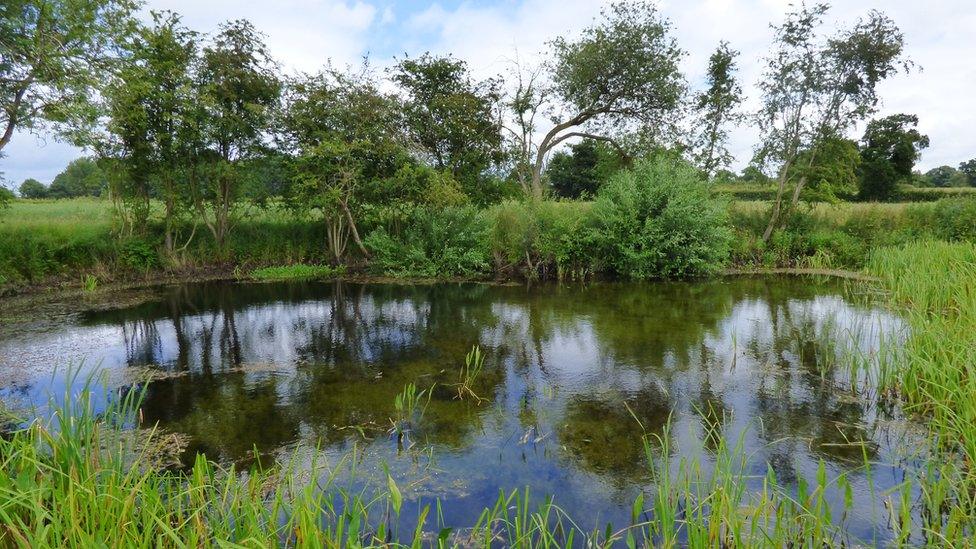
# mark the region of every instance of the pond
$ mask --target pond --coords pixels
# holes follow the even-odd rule
[[[893,411],[879,408],[870,392],[870,377],[844,367],[851,348],[870,355],[885,335],[899,332],[899,321],[862,294],[855,282],[801,277],[757,276],[694,282],[604,283],[582,286],[502,286],[478,284],[365,284],[345,282],[269,283],[198,282],[143,290],[126,303],[74,302],[9,316],[0,329],[0,395],[9,407],[43,406],[49,395],[77,391],[88,373],[105,370],[107,387],[129,387],[149,371],[156,375],[145,391],[143,421],[189,437],[181,458],[190,464],[197,451],[223,463],[251,464],[256,458],[308,463],[314,454],[335,463],[352,454],[358,469],[346,482],[370,485],[388,468],[404,491],[405,510],[440,499],[443,524],[467,526],[504,491],[526,487],[539,498],[548,495],[585,529],[628,523],[634,496],[654,487],[641,433],[646,433],[652,453],[668,445],[672,462],[691,459],[707,470],[713,466],[720,438],[743,447],[756,490],[770,468],[786,486],[813,479],[822,463],[830,478],[849,470],[852,492],[828,495],[840,511],[842,498],[853,498],[844,520],[853,539],[880,544],[892,536],[881,494],[901,483],[915,432]],[[402,439],[390,433],[396,395],[411,382],[424,391],[425,411]],[[473,345],[479,345],[485,358],[483,370],[459,399],[459,373]],[[69,363],[80,376],[67,376]]]

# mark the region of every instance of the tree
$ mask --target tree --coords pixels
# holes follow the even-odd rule
[[[838,137],[822,139],[815,150],[804,150],[798,157],[798,161],[792,165],[794,171],[789,177],[794,180],[805,179],[807,182],[803,189],[803,198],[810,201],[835,202],[853,197],[858,193],[859,171],[861,160],[857,145],[854,141]]]
[[[870,121],[861,142],[860,152],[862,163],[859,196],[864,200],[889,200],[895,197],[898,183],[910,181],[915,163],[920,157],[921,150],[929,145],[929,138],[917,131],[918,117],[914,115],[896,114],[887,117]]]
[[[130,27],[131,14],[138,4],[132,0],[4,0],[0,5],[0,120],[0,152],[9,143],[16,129],[38,131],[48,127],[60,133],[66,133],[75,126],[89,124],[98,112],[90,105],[93,92],[104,79],[114,58],[114,46]]]
[[[958,170],[963,173],[969,185],[976,187],[976,159],[973,159],[966,162],[960,163]]]
[[[392,78],[404,92],[403,119],[406,132],[422,157],[439,170],[449,170],[468,195],[481,199],[480,186],[488,169],[502,160],[501,131],[496,106],[500,99],[497,81],[476,82],[471,79],[465,62],[451,57],[438,57],[425,54],[418,59],[403,59],[392,69]]]
[[[19,186],[19,193],[22,198],[31,199],[42,199],[48,197],[48,188],[42,183],[32,178],[28,178]]]
[[[966,185],[967,183],[965,175],[955,168],[947,165],[943,165],[932,169],[924,174],[925,178],[930,186],[937,187],[957,187]]]
[[[562,151],[555,153],[547,166],[546,175],[553,192],[560,197],[574,199],[594,196],[601,185],[607,181],[615,172],[623,167],[625,163],[618,153],[602,142],[590,139],[584,139],[580,143],[571,145],[569,153]]]
[[[725,146],[728,136],[724,125],[741,120],[743,116],[736,111],[743,98],[741,87],[735,77],[737,51],[731,49],[728,43],[723,41],[709,59],[706,81],[708,88],[696,96],[694,105],[697,112],[696,133],[693,141],[694,157],[696,162],[708,178],[712,178],[716,170],[728,166],[733,158]]]
[[[100,196],[107,186],[107,180],[104,173],[93,159],[86,157],[81,157],[69,163],[65,169],[55,177],[48,189],[48,196],[55,199],[66,198],[72,198],[84,196]]]
[[[261,34],[247,20],[236,20],[224,24],[212,43],[203,49],[196,81],[199,87],[200,127],[205,148],[201,158],[210,158],[202,174],[201,187],[195,198],[198,213],[212,233],[218,248],[223,249],[227,238],[235,222],[237,204],[240,198],[241,178],[237,171],[239,163],[259,155],[265,149],[263,139],[268,130],[273,109],[278,103],[281,87],[276,67],[267,50]]]
[[[826,39],[817,34],[829,6],[818,3],[811,7],[803,5],[789,14],[783,24],[775,28],[774,52],[767,60],[767,67],[761,85],[763,105],[757,117],[763,139],[757,151],[756,160],[763,165],[771,165],[777,173],[777,191],[762,239],[768,241],[774,230],[784,224],[788,214],[794,211],[808,180],[806,168],[794,168],[804,151],[814,151],[802,160],[809,165],[814,163],[822,142],[845,134],[850,127],[875,111],[879,99],[877,91],[878,83],[910,65],[903,58],[903,35],[893,21],[880,12],[872,11],[852,27]],[[785,197],[792,185],[792,198]]]
[[[547,155],[567,139],[584,137],[608,142],[622,149],[621,136],[628,129],[654,133],[673,124],[685,86],[678,64],[683,54],[670,34],[670,23],[661,18],[653,5],[647,2],[617,2],[604,11],[601,20],[583,31],[576,41],[560,37],[549,43],[551,62],[544,67],[550,82],[542,83],[542,70],[523,74],[520,67],[517,91],[508,103],[515,117],[514,126],[507,129],[516,142],[512,148],[521,155],[516,160],[517,172],[525,192],[539,199],[543,194],[542,177]],[[533,141],[540,110],[545,112],[554,123],[537,144]]]
[[[178,15],[167,12],[152,12],[153,25],[139,28],[126,48],[128,54],[113,83],[107,87],[110,142],[101,146],[103,153],[111,155],[120,171],[115,197],[136,207],[135,222],[144,229],[151,195],[163,203],[164,246],[168,254],[176,252],[180,217],[190,210],[197,157],[200,145],[197,99],[192,73],[197,51],[197,35],[183,26]],[[189,244],[193,232],[182,247]]]
[[[378,84],[367,70],[359,74],[347,74],[330,68],[317,75],[301,77],[290,82],[287,89],[286,102],[280,122],[282,147],[295,155],[292,197],[297,208],[304,210],[318,210],[322,215],[327,229],[327,246],[335,261],[341,261],[350,235],[364,257],[370,256],[359,235],[356,212],[370,183],[391,177],[407,162],[407,154],[398,131],[401,125],[394,99],[380,92]]]

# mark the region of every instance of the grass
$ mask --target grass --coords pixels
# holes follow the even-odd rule
[[[296,280],[305,280],[330,278],[342,274],[343,269],[329,266],[321,265],[297,264],[293,265],[266,267],[254,270],[250,273],[250,277],[256,280],[267,281]]]

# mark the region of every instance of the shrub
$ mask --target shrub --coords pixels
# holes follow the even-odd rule
[[[160,260],[156,248],[150,243],[144,240],[138,239],[132,239],[124,242],[120,245],[119,252],[119,257],[123,264],[136,269],[147,270],[160,265]]]
[[[415,208],[402,222],[396,232],[380,227],[372,231],[363,242],[372,254],[370,269],[377,274],[392,276],[421,277],[455,276],[472,277],[482,276],[489,271],[488,229],[484,219],[476,207],[467,206],[438,209]]]
[[[713,196],[708,186],[696,169],[683,160],[670,158],[641,160],[631,169],[619,172],[599,192],[592,209],[591,241],[600,252],[608,268],[618,274],[632,278],[677,277],[701,275],[718,270],[728,258],[731,237],[727,203]]]
[[[579,278],[592,271],[594,265],[588,253],[586,228],[589,222],[590,204],[578,202],[532,202],[506,201],[489,211],[491,222],[491,247],[497,273],[508,274],[515,268],[528,278],[547,278],[554,276],[561,279],[567,276]]]

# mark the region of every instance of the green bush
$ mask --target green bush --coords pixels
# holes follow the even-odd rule
[[[160,266],[160,261],[159,256],[155,246],[145,240],[137,239],[130,239],[120,244],[119,251],[119,258],[123,264],[134,269],[145,270]]]
[[[343,273],[345,269],[322,265],[295,264],[291,265],[266,267],[252,271],[250,275],[253,279],[265,281],[296,280],[305,280],[320,279],[334,277]]]
[[[488,226],[477,208],[469,206],[438,209],[417,208],[404,218],[395,232],[381,226],[369,233],[364,242],[371,255],[369,269],[379,275],[428,278],[452,276],[473,277],[485,276],[489,271]]]
[[[658,158],[640,161],[631,169],[619,172],[600,190],[592,209],[591,240],[605,262],[605,267],[617,274],[632,278],[685,277],[705,274],[719,270],[729,255],[731,235],[728,219],[728,206],[726,202],[713,196],[709,187],[694,167],[679,159]]]
[[[491,222],[491,248],[497,274],[510,275],[517,271],[527,278],[580,278],[593,271],[593,262],[588,253],[587,232],[591,204],[582,202],[541,202],[505,201],[488,212]]]

